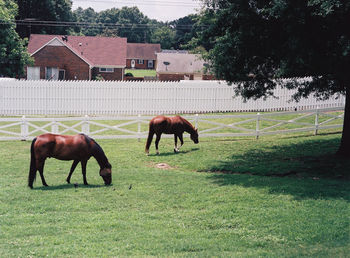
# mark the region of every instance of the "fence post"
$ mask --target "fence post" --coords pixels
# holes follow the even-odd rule
[[[198,129],[198,122],[199,116],[197,113],[195,116],[195,128]]]
[[[89,135],[90,131],[89,120],[89,116],[87,115],[85,115],[83,124],[82,125],[82,132],[87,135]]]
[[[141,138],[141,114],[138,114],[138,142],[140,142]]]
[[[27,139],[28,135],[29,128],[28,127],[28,123],[25,116],[22,116],[21,132],[21,140],[24,141]]]
[[[260,113],[257,113],[256,128],[256,139],[260,138],[259,137],[260,123]]]
[[[319,126],[319,109],[318,105],[316,109],[315,120],[315,126],[314,135],[317,135]]]
[[[59,129],[58,125],[56,121],[53,121],[53,123],[51,127],[51,132],[54,134],[58,134]]]

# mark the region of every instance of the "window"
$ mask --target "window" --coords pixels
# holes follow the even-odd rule
[[[59,71],[58,80],[64,80],[65,78],[65,70],[61,69]]]
[[[40,67],[29,67],[28,65],[27,70],[27,80],[40,80]]]
[[[154,63],[153,60],[148,60],[148,65],[147,63],[148,67],[149,68],[153,68],[154,67]]]
[[[57,67],[46,67],[45,72],[45,79],[48,80],[58,80],[58,76],[59,70]]]
[[[100,67],[99,70],[99,72],[114,72],[114,68],[104,68]]]
[[[138,59],[138,64],[144,64],[144,60],[140,59]]]

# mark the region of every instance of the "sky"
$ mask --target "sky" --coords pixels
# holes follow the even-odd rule
[[[168,21],[172,21],[181,18],[190,14],[198,13],[200,7],[201,1],[199,0],[145,0],[137,0],[133,1],[129,0],[72,0],[73,4],[73,10],[78,9],[76,8],[81,7],[84,9],[91,7],[97,12],[108,9],[115,8],[120,8],[124,6],[132,7],[137,6],[142,13],[149,18],[164,22]]]

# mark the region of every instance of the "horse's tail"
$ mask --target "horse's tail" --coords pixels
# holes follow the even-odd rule
[[[34,149],[34,145],[36,141],[37,138],[34,138],[31,144],[31,154],[30,169],[28,179],[28,186],[31,188],[33,188],[33,182],[35,181],[36,177],[36,172],[37,172],[35,156]]]
[[[154,133],[155,133],[154,131],[152,121],[149,125],[149,132],[146,144],[145,151],[148,155],[149,152],[149,149],[152,142]]]

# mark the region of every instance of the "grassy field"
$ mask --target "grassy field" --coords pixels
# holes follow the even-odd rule
[[[155,70],[147,69],[125,69],[125,74],[128,73],[132,73],[134,77],[139,77],[150,76],[154,77],[156,76],[156,72]]]
[[[1,164],[0,169],[0,257],[39,257],[43,256],[78,257],[141,256],[255,257],[259,256],[274,257],[346,257],[350,250],[350,193],[349,175],[350,161],[337,158],[333,155],[339,145],[341,133],[331,131],[314,137],[309,133],[294,135],[266,136],[256,140],[252,138],[200,138],[199,145],[194,145],[186,134],[184,145],[179,153],[173,154],[173,139],[162,139],[159,147],[161,154],[156,156],[153,144],[150,157],[144,154],[144,140],[98,140],[113,166],[113,186],[106,187],[98,174],[98,165],[93,158],[89,161],[87,171],[88,186],[83,186],[80,166],[74,173],[71,181],[78,184],[77,188],[65,182],[71,163],[52,159],[47,160],[45,168],[46,181],[51,186],[43,188],[39,177],[31,191],[27,186],[30,142],[13,141],[0,143]],[[167,164],[167,169],[159,169]]]

